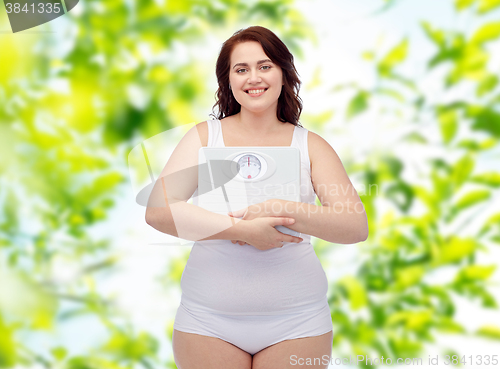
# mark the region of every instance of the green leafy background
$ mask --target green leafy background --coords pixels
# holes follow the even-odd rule
[[[414,14],[408,0],[360,1],[357,6],[337,1],[113,1],[81,1],[71,13],[45,25],[16,34],[10,34],[7,15],[0,6],[0,208],[0,368],[66,368],[70,369],[175,368],[171,351],[172,324],[180,296],[180,279],[190,248],[175,244],[175,239],[151,229],[144,222],[144,209],[135,204],[127,164],[127,153],[144,140],[178,126],[207,119],[214,102],[216,57],[222,42],[238,29],[257,24],[268,27],[280,36],[294,54],[303,84],[301,95],[305,101],[301,124],[328,139],[339,155],[364,204],[371,232],[367,241],[354,245],[337,245],[314,238],[314,247],[329,277],[329,300],[334,328],[334,357],[357,355],[398,358],[426,357],[430,351],[443,355],[476,355],[478,347],[496,347],[500,338],[498,267],[500,240],[500,154],[500,99],[499,80],[500,0],[423,1]],[[437,21],[440,9],[446,9],[447,21]],[[374,33],[361,32],[370,24]]]

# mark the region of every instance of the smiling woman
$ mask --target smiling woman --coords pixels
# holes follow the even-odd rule
[[[219,87],[216,93],[218,102],[213,106],[218,108],[218,119],[235,115],[241,111],[242,102],[240,92],[244,90],[269,88],[266,81],[270,76],[273,82],[277,78],[281,78],[281,82],[274,86],[273,96],[277,101],[277,107],[273,113],[278,121],[300,126],[299,119],[302,109],[302,102],[298,94],[300,87],[300,82],[293,57],[284,44],[274,33],[263,27],[255,26],[237,32],[224,43],[216,63],[216,71]],[[263,95],[269,95],[267,91]]]
[[[260,43],[255,41],[247,41],[249,42],[240,43],[235,46],[231,55],[231,65],[234,65],[229,75],[229,81],[234,98],[241,105],[253,112],[259,113],[267,110],[276,111],[280,94],[284,85],[281,68],[268,59]],[[263,97],[259,99],[255,98]]]
[[[300,150],[300,202],[271,199],[236,211],[227,217],[186,202],[198,187],[195,175],[182,183],[164,183],[158,180],[151,195],[165,196],[166,208],[148,207],[146,221],[157,229],[177,236],[176,228],[190,231],[181,236],[195,241],[181,279],[181,302],[176,314],[172,339],[175,362],[178,368],[292,368],[291,354],[301,357],[330,357],[333,338],[331,315],[327,299],[328,283],[325,273],[310,241],[312,235],[331,242],[352,243],[366,240],[368,226],[362,204],[333,148],[318,135],[310,132],[298,123],[302,107],[298,93],[300,84],[291,54],[283,42],[270,30],[256,25],[237,32],[223,44],[216,66],[219,87],[217,97],[218,117],[201,123],[186,134],[174,151],[159,178],[166,178],[168,174],[198,165],[198,152],[202,147],[289,146]],[[278,232],[278,224],[303,234],[299,237]],[[341,185],[346,190],[336,194],[323,189]],[[323,206],[315,205],[316,194]],[[324,361],[313,368],[325,368]]]

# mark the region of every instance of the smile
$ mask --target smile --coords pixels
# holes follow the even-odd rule
[[[251,96],[255,97],[260,96],[266,91],[267,91],[267,88],[263,89],[259,89],[249,90],[244,91]]]

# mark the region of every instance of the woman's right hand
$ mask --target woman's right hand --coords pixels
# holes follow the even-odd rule
[[[243,227],[241,230],[242,232],[241,240],[260,250],[267,250],[273,248],[280,248],[284,245],[282,244],[291,242],[298,243],[304,240],[300,238],[279,232],[275,227],[279,225],[288,226],[295,222],[294,218],[282,217],[262,217],[240,222]]]

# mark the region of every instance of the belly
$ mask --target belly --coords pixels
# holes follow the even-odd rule
[[[312,310],[325,301],[328,285],[324,270],[311,245],[307,243],[286,245],[281,249],[261,251],[248,245],[244,247],[232,244],[230,241],[224,240],[216,245],[207,246],[195,244],[192,250],[181,279],[182,298],[210,310],[227,314],[244,315],[275,314],[280,313]]]

